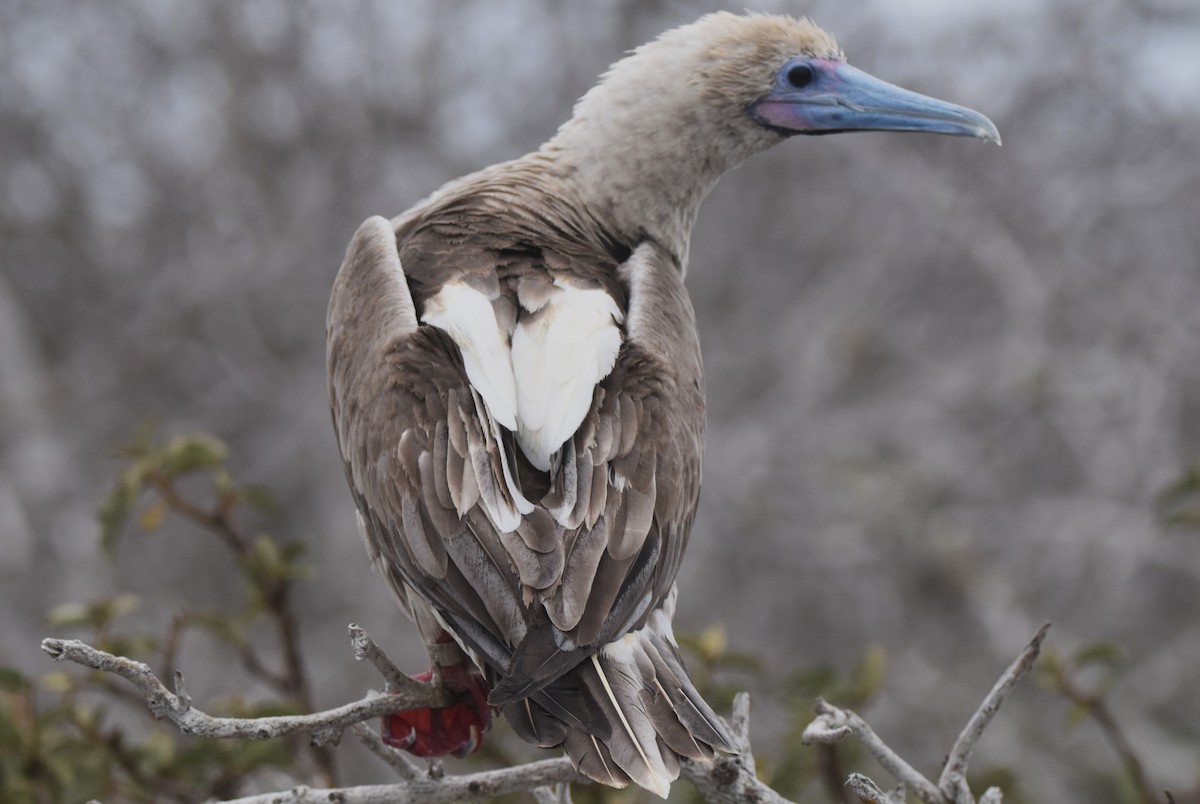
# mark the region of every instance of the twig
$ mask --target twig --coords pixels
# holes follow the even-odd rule
[[[170,719],[184,733],[204,737],[217,738],[236,737],[252,739],[266,739],[300,733],[321,734],[327,742],[351,724],[410,708],[444,706],[453,699],[448,693],[410,680],[405,689],[386,695],[373,693],[355,702],[321,712],[303,715],[250,718],[213,717],[191,706],[186,694],[171,693],[146,664],[104,652],[77,640],[44,639],[41,648],[56,660],[67,660],[125,678],[141,691],[147,704],[156,717]],[[182,676],[177,674],[178,690],[182,689]]]
[[[475,774],[446,775],[435,765],[424,772],[383,740],[362,721],[405,709],[446,706],[457,699],[452,693],[414,681],[403,675],[360,627],[350,626],[356,657],[369,660],[386,676],[391,694],[373,693],[354,703],[308,715],[255,718],[217,718],[192,707],[180,673],[175,676],[176,692],[169,691],[146,664],[106,653],[77,640],[44,639],[42,649],[57,660],[66,660],[126,678],[140,691],[153,714],[172,720],[182,732],[204,737],[235,737],[262,739],[302,733],[311,734],[314,746],[336,740],[348,726],[369,749],[405,778],[398,784],[325,789],[301,788],[239,799],[234,804],[278,804],[337,801],[346,804],[373,804],[377,802],[440,802],[493,797],[519,791],[532,791],[540,804],[570,804],[570,791],[551,786],[589,781],[564,757]],[[862,774],[851,774],[846,785],[864,801],[879,804],[902,804],[906,786],[927,804],[975,804],[963,775],[971,749],[1014,684],[1029,670],[1046,633],[1044,626],[1016,662],[1008,668],[967,724],[955,744],[939,788],[905,762],[854,711],[842,710],[818,699],[815,718],[803,732],[803,743],[832,744],[854,734],[868,752],[902,784],[889,794]],[[742,692],[735,697],[730,728],[738,755],[716,757],[710,762],[681,760],[681,772],[709,803],[726,804],[754,801],[763,804],[790,803],[758,778],[749,738],[749,694]],[[979,804],[1000,804],[1000,790],[990,787]]]
[[[368,749],[391,767],[404,779],[415,779],[420,775],[421,769],[410,759],[407,753],[393,748],[385,743],[379,733],[366,724],[360,722],[351,726],[351,731]]]
[[[282,672],[273,672],[265,667],[248,643],[242,647],[242,658],[248,670],[271,684],[306,712],[315,709],[300,647],[298,626],[289,600],[291,578],[283,577],[268,583],[259,584],[259,592],[269,614],[276,623],[284,659]],[[171,479],[157,472],[151,472],[146,481],[159,493],[167,507],[218,536],[241,562],[252,554],[252,543],[233,523],[231,516],[234,498],[228,497],[218,501],[211,511],[199,507],[180,494]],[[332,755],[322,747],[323,742],[314,741],[310,747],[312,757],[324,782],[330,785],[336,784]],[[337,733],[331,739],[336,744]]]
[[[165,676],[173,672],[176,666],[176,658],[185,632],[191,623],[191,613],[185,610],[176,613],[171,619],[167,634],[162,650],[162,663],[160,672]]]
[[[818,716],[804,729],[802,743],[833,744],[851,735],[855,736],[872,757],[905,787],[911,789],[919,799],[927,804],[975,804],[965,777],[969,756],[974,746],[1014,686],[1033,666],[1049,627],[1047,622],[1036,634],[1020,655],[1004,672],[969,720],[952,747],[937,786],[901,758],[853,711],[839,709],[818,698],[814,708]],[[897,798],[870,798],[884,793],[870,780],[852,773],[850,786],[863,801],[903,801],[903,793]],[[1001,800],[999,788],[990,788],[981,800],[996,804]]]
[[[1054,678],[1060,692],[1076,705],[1084,708],[1090,717],[1096,721],[1110,744],[1129,774],[1140,799],[1147,804],[1154,804],[1159,800],[1155,790],[1148,781],[1140,758],[1101,695],[1087,692],[1081,688],[1064,665],[1055,665]]]
[[[851,789],[847,789],[848,781],[841,760],[837,744],[816,744],[817,755],[816,760],[818,776],[830,800],[839,804],[853,804],[853,797],[855,793]]]
[[[570,789],[570,785],[566,783],[559,783],[552,786],[544,786],[536,788],[530,791],[537,804],[572,804],[572,799]]]
[[[788,801],[758,778],[749,740],[749,715],[750,695],[741,691],[734,699],[730,727],[735,744],[740,750],[740,754],[732,756],[717,756],[711,763],[686,760],[681,761],[681,775],[693,784],[706,800],[715,804],[738,804],[742,802],[753,801],[763,804],[784,804]]]
[[[248,554],[250,548],[246,539],[233,526],[225,512],[219,509],[212,513],[199,508],[177,492],[173,483],[156,472],[152,472],[147,479],[170,509],[218,535],[237,556],[242,557]]]
[[[390,688],[400,689],[413,683],[410,678],[401,671],[397,667],[378,646],[364,629],[356,624],[351,623],[348,627],[350,633],[354,656],[357,661],[368,660],[383,677]]]
[[[912,790],[925,804],[943,804],[944,800],[941,791],[931,782],[895,753],[862,718],[852,711],[839,709],[818,698],[814,709],[818,716],[805,728],[801,739],[804,744],[819,743],[835,743],[851,735],[855,736],[873,758],[899,782]]]
[[[983,733],[1011,690],[1032,668],[1040,652],[1041,647],[1051,624],[1046,622],[1037,632],[1018,658],[1006,669],[963,729],[950,751],[937,785],[949,799],[956,795],[950,778],[955,774],[965,778],[969,758],[975,744]]]
[[[978,804],[1001,804],[1003,797],[1000,787],[992,786],[987,789],[978,799]]]
[[[903,784],[892,792],[885,792],[871,779],[860,773],[851,773],[845,784],[859,799],[867,804],[904,804],[905,797]]]
[[[333,789],[316,789],[297,787],[290,791],[263,794],[233,800],[224,804],[297,804],[338,802],[342,804],[397,804],[403,802],[419,802],[429,804],[482,798],[486,799],[554,784],[586,781],[564,756],[510,768],[459,775],[448,775],[438,779],[420,778],[390,785],[375,785]]]
[[[280,691],[286,691],[289,687],[289,681],[283,674],[277,673],[268,668],[255,651],[254,643],[247,639],[243,639],[237,647],[239,656],[242,661],[243,668],[252,676],[270,685]]]

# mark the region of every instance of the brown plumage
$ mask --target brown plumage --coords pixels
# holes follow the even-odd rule
[[[903,128],[996,138],[983,117],[946,104],[878,122],[879,104],[839,107],[827,97],[852,99],[842,84],[882,91],[844,64],[832,38],[806,21],[774,16],[716,14],[665,34],[614,66],[553,139],[536,152],[452,182],[391,222],[372,217],[356,233],[333,289],[328,321],[330,390],[335,429],[370,554],[432,645],[446,628],[486,675],[496,704],[523,739],[543,747],[563,746],[581,771],[604,784],[635,782],[664,796],[683,756],[701,761],[734,748],[727,728],[695,691],[671,633],[676,576],[695,513],[700,485],[704,414],[703,375],[693,312],[683,283],[690,233],[700,202],[723,172],[792,133],[865,128]],[[435,655],[442,665],[458,661],[440,644]],[[811,91],[805,83],[797,67],[817,71]],[[882,84],[893,101],[903,91]]]

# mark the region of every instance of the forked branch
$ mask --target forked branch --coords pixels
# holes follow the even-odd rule
[[[50,656],[123,677],[136,687],[155,716],[171,720],[182,732],[202,737],[263,739],[308,733],[315,745],[336,744],[347,727],[373,752],[395,769],[402,780],[394,784],[320,789],[305,787],[235,800],[241,804],[281,804],[336,800],[348,804],[373,804],[377,802],[443,802],[492,797],[525,790],[534,794],[537,801],[571,801],[566,784],[588,782],[564,756],[492,771],[454,775],[431,772],[387,744],[363,722],[386,714],[412,708],[444,706],[453,702],[454,695],[404,676],[360,627],[350,626],[356,659],[371,661],[387,682],[388,694],[372,693],[357,701],[324,711],[305,715],[246,718],[214,717],[194,707],[177,670],[173,692],[142,662],[104,652],[77,640],[44,639],[42,647]],[[853,772],[846,783],[863,802],[902,804],[906,787],[927,804],[976,804],[964,777],[975,744],[1011,690],[1033,665],[1049,625],[1043,626],[1015,662],[1004,673],[966,724],[950,753],[938,783],[934,784],[903,760],[855,713],[817,700],[817,716],[804,731],[804,743],[832,743],[853,735],[901,785],[897,791],[885,792],[871,779]],[[787,804],[787,800],[758,778],[749,738],[749,695],[741,692],[734,700],[731,727],[740,754],[718,757],[712,762],[682,761],[681,773],[710,803],[729,804],[751,800],[768,804]],[[991,787],[979,800],[979,804],[1000,804],[1000,790]]]
[[[976,804],[966,781],[967,764],[976,743],[1014,686],[1032,669],[1049,628],[1049,622],[1041,627],[1015,661],[1007,668],[970,718],[951,749],[936,785],[896,754],[861,717],[852,711],[840,709],[818,699],[815,709],[817,716],[806,728],[802,738],[805,743],[833,743],[854,735],[871,756],[903,786],[899,792],[885,793],[870,779],[860,774],[851,774],[848,784],[863,801],[890,804],[904,801],[904,789],[910,789],[924,804]],[[989,788],[980,798],[980,803],[998,804],[1002,796],[998,788]]]

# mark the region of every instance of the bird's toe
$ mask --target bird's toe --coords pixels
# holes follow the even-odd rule
[[[446,689],[467,694],[468,700],[446,707],[427,707],[401,711],[382,717],[382,737],[385,743],[422,757],[435,757],[449,755],[464,757],[481,747],[483,734],[490,728],[492,715],[486,699],[490,691],[485,679],[472,667],[466,663],[441,668],[441,682]],[[413,677],[415,680],[428,683],[434,676],[434,669]]]

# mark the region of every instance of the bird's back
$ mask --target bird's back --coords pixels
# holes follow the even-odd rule
[[[331,300],[329,357],[335,423],[372,555],[403,599],[419,598],[488,672],[493,699],[523,738],[540,746],[564,745],[584,772],[609,784],[634,780],[660,792],[678,772],[677,754],[699,759],[732,747],[724,727],[693,689],[670,631],[674,582],[698,500],[703,432],[703,380],[692,312],[677,259],[655,243],[621,236],[571,196],[570,181],[536,155],[457,182],[392,224],[364,225],[347,255]]]

